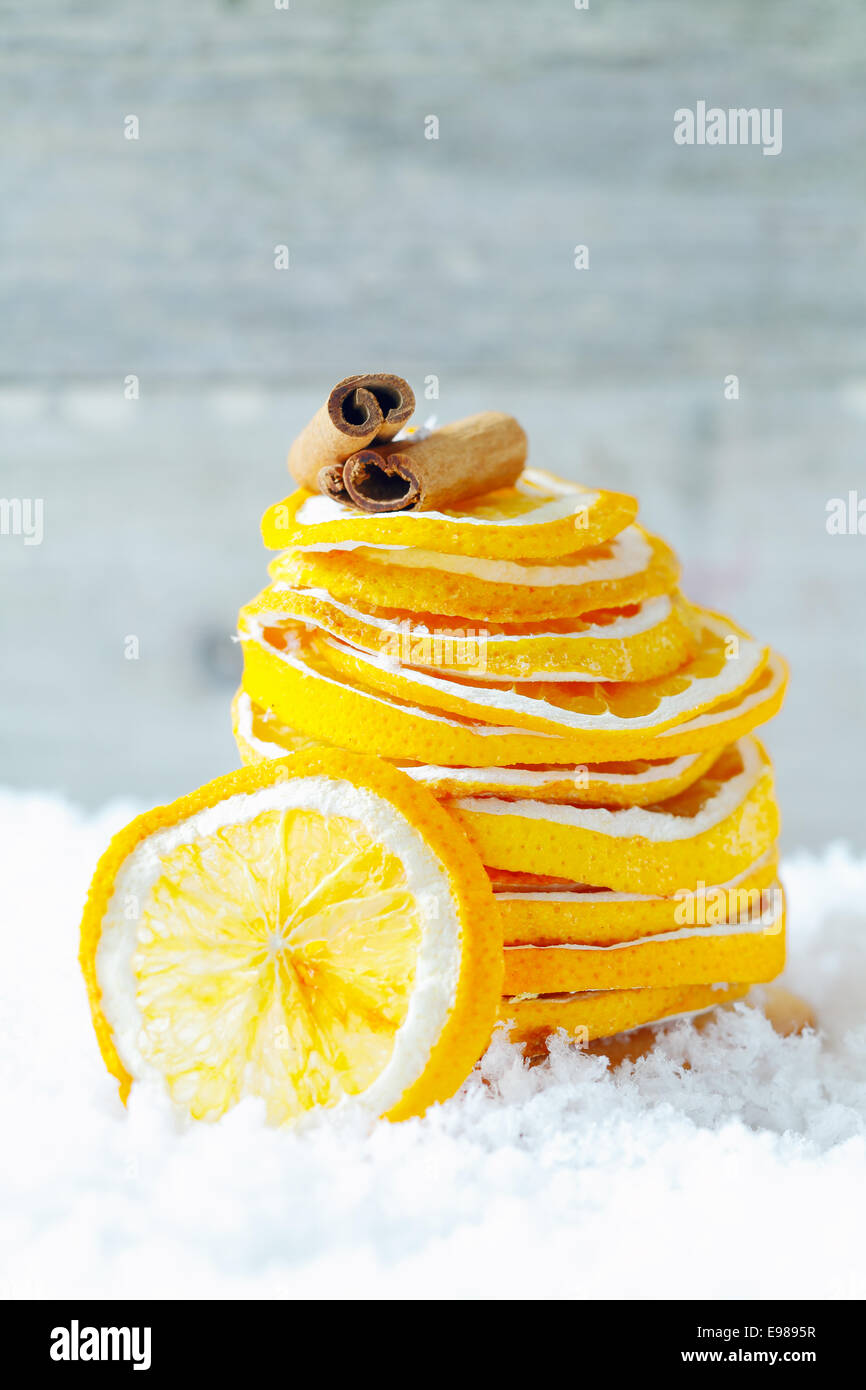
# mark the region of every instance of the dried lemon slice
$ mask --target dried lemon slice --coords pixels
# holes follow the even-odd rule
[[[637,513],[637,499],[624,494],[582,487],[542,470],[526,469],[515,486],[468,500],[464,507],[443,512],[418,511],[366,516],[354,509],[300,490],[268,509],[262,521],[263,540],[268,548],[349,542],[423,547],[442,552],[496,558],[547,558],[603,543],[633,521]]]
[[[673,672],[685,662],[695,645],[687,607],[679,599],[666,594],[623,609],[607,609],[578,618],[555,619],[541,624],[474,624],[446,615],[421,614],[343,603],[321,590],[297,589],[276,582],[240,611],[241,626],[248,618],[273,627],[302,623],[397,664],[480,680],[520,681],[642,681]]]
[[[675,553],[662,541],[633,524],[607,543],[550,562],[505,560],[441,553],[419,548],[360,547],[347,550],[288,550],[270,563],[269,572],[276,581],[294,588],[319,590],[340,601],[415,612],[449,615],[484,622],[507,623],[571,617],[605,607],[622,607],[673,591],[680,572]]]
[[[322,1107],[352,1107],[394,1119],[415,1115],[456,1091],[487,1044],[502,991],[501,927],[486,875],[464,837],[434,799],[397,770],[373,758],[322,748],[224,776],[181,800],[140,817],[114,838],[96,870],[82,924],[81,960],[102,1055],[126,1096],[133,1079],[162,1083],[179,1109],[195,1119],[216,1119],[246,1096],[261,1098],[271,1123],[284,1124]]]
[[[669,896],[680,890],[694,890],[699,882],[721,883],[745,870],[755,859],[769,850],[778,836],[779,818],[773,787],[772,766],[758,741],[745,739],[724,751],[710,770],[692,786],[666,802],[654,806],[610,809],[485,798],[465,798],[449,802],[449,811],[466,830],[486,866],[544,874],[581,883],[602,885],[615,890]]]
[[[653,762],[648,760],[569,767],[451,767],[390,759],[441,799],[465,796],[495,796],[579,804],[644,805],[664,799],[692,784],[717,760],[718,749]],[[271,711],[261,709],[242,688],[236,692],[232,706],[232,728],[243,764],[282,757],[300,748],[312,746],[313,742],[280,721]]]
[[[725,884],[699,884],[696,889],[669,897],[599,888],[545,876],[495,869],[488,870],[503,923],[505,945],[549,945],[575,943],[605,945],[677,930],[682,925],[716,924],[760,916],[770,902],[778,871],[778,854],[770,850]]]
[[[244,652],[243,689],[259,707],[306,738],[364,751],[374,747],[381,756],[439,765],[473,767],[575,765],[639,759],[669,759],[725,745],[772,717],[782,705],[787,681],[787,666],[775,653],[753,681],[731,696],[723,696],[702,714],[689,715],[686,694],[684,721],[662,729],[642,715],[630,720],[611,717],[600,698],[595,713],[559,726],[558,732],[518,727],[505,716],[502,723],[494,723],[489,708],[485,720],[458,715],[388,694],[342,672],[316,649],[308,634],[266,629],[250,622],[240,633]],[[616,691],[617,686],[594,686],[593,692]],[[346,657],[360,661],[363,655],[346,649]]]
[[[777,882],[760,899],[759,911],[741,921],[678,928],[621,942],[602,944],[505,945],[505,993],[510,996],[526,993],[542,994],[714,983],[722,975],[728,982],[765,983],[775,978],[785,966],[784,899],[781,887]]]
[[[553,994],[549,996],[503,998],[499,1016],[508,1026],[510,1039],[523,1045],[529,1053],[543,1050],[550,1035],[562,1030],[567,1037],[581,1043],[633,1029],[649,1023],[662,1022],[695,1015],[711,1008],[743,998],[751,987],[746,983],[727,983]]]

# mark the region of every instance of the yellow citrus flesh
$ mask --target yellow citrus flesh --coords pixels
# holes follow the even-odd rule
[[[673,931],[684,925],[711,924],[747,919],[762,912],[767,892],[774,887],[778,870],[778,856],[773,849],[726,884],[700,886],[693,892],[669,897],[623,892],[591,887],[549,877],[494,869],[488,870],[503,923],[505,945],[550,945],[574,943],[605,945]]]
[[[517,727],[510,721],[500,725],[474,720],[394,697],[340,673],[333,664],[322,657],[302,631],[250,630],[241,633],[244,653],[243,689],[261,709],[306,738],[364,751],[372,747],[385,757],[439,765],[474,767],[573,765],[674,758],[717,748],[740,737],[774,715],[783,701],[788,671],[780,657],[772,656],[768,667],[735,696],[722,700],[708,711],[661,731],[638,716],[638,729],[600,709],[595,726],[587,714],[582,728],[562,726],[558,735]]]
[[[768,660],[769,651],[733,628],[730,620],[714,614],[695,614],[696,648],[689,660],[676,672],[644,682],[535,682],[524,684],[488,682],[483,685],[466,679],[441,676],[438,672],[401,669],[387,658],[375,656],[313,632],[306,639],[311,650],[343,676],[415,704],[422,704],[464,717],[570,736],[575,732],[621,733],[639,728],[646,737],[687,721],[743,689],[755,679]],[[736,641],[736,657],[727,656],[729,641]]]
[[[629,525],[637,514],[637,499],[620,493],[584,488],[540,470],[526,469],[516,486],[467,500],[464,507],[439,513],[425,512],[367,515],[300,490],[268,509],[261,524],[265,546],[279,550],[293,546],[350,542],[421,547],[446,553],[507,559],[556,557],[601,544]]]
[[[763,915],[744,923],[676,928],[672,931],[612,944],[522,945],[505,946],[505,993],[509,995],[625,989],[686,984],[710,984],[721,978],[729,982],[767,983],[783,970],[785,957],[784,918],[781,887],[775,884]]]
[[[763,748],[753,740],[746,740],[722,753],[711,769],[689,788],[657,806],[613,810],[486,798],[462,798],[449,803],[449,811],[466,831],[487,867],[540,874],[620,891],[669,896],[681,890],[693,891],[700,882],[718,884],[735,877],[771,848],[778,835],[779,817],[773,789],[772,769]]]
[[[397,1120],[419,1113],[456,1091],[487,1044],[502,991],[501,928],[487,878],[472,850],[434,798],[381,760],[318,748],[221,777],[191,795],[139,818],[114,838],[96,870],[82,924],[80,957],[102,1054],[125,1098],[134,1077],[161,1078],[176,1105],[195,1119],[215,1119],[248,1095],[263,1099],[270,1123],[290,1123],[312,1110],[350,1103]]]
[[[490,560],[482,557],[443,556],[437,551],[364,548],[326,551],[288,550],[270,563],[269,571],[274,580],[294,588],[326,592],[332,599],[355,605],[359,602],[381,608],[456,616],[486,623],[513,623],[570,617],[608,607],[622,608],[674,590],[680,570],[672,549],[634,525],[609,542],[555,562]]]
[[[469,796],[492,796],[578,804],[618,806],[645,805],[666,799],[696,781],[718,759],[717,748],[655,763],[644,760],[573,767],[493,767],[483,768],[436,766],[399,760],[393,761],[441,800]],[[237,691],[232,704],[232,727],[243,764],[282,757],[312,742],[261,708],[242,689]]]
[[[743,998],[751,986],[745,983],[720,985],[683,985],[634,989],[609,990],[524,998],[506,997],[501,1002],[500,1019],[508,1025],[510,1038],[531,1052],[543,1050],[550,1036],[561,1029],[567,1038],[580,1042],[607,1037],[645,1025],[701,1011]]]
[[[349,644],[405,666],[434,669],[445,675],[464,675],[476,680],[526,681],[578,677],[604,681],[644,681],[673,671],[685,664],[695,645],[687,608],[667,595],[623,609],[607,609],[578,618],[553,619],[543,624],[476,624],[445,615],[376,608],[360,603],[346,605],[317,590],[295,590],[284,584],[274,584],[241,610],[240,625],[255,620],[272,628],[304,622]]]

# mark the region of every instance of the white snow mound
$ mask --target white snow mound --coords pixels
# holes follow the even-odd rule
[[[3,967],[0,976],[4,1142],[0,1147],[0,1297],[32,1297],[669,1297],[865,1297],[866,1271],[863,1188],[866,1177],[866,865],[841,846],[787,860],[783,875],[789,895],[790,964],[785,982],[818,1010],[822,1032],[782,1040],[758,1012],[739,1007],[698,1032],[688,1022],[671,1025],[648,1057],[610,1072],[606,1063],[558,1041],[547,1064],[530,1069],[501,1036],[456,1099],[405,1125],[322,1125],[304,1135],[266,1130],[257,1104],[245,1103],[217,1125],[178,1129],[160,1096],[139,1091],[125,1113],[97,1052],[76,960],[78,916],[94,865],[109,835],[134,813],[128,805],[88,818],[50,796],[0,794]]]

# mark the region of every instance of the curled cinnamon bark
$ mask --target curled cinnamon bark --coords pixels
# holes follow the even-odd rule
[[[316,414],[291,446],[288,461],[290,472],[299,485],[313,492],[319,491],[340,501],[349,500],[343,484],[343,463],[352,454],[363,449],[374,440],[390,440],[412,415],[415,405],[414,394],[405,379],[386,373],[366,373],[345,378],[333,388],[326,403]]]
[[[469,497],[514,484],[524,466],[528,450],[526,434],[513,416],[497,412],[484,412],[438,428],[424,438],[388,443],[362,449],[345,460],[342,483],[349,500],[360,509],[368,513],[442,509]]]

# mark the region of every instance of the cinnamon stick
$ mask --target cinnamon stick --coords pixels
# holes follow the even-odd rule
[[[312,492],[320,492],[344,502],[349,500],[343,485],[343,462],[351,455],[364,448],[374,440],[390,440],[412,415],[415,405],[414,394],[405,379],[386,373],[368,373],[346,377],[333,388],[326,403],[316,414],[291,446],[288,461],[290,471],[298,484]]]
[[[349,457],[343,466],[343,487],[353,505],[368,513],[443,509],[464,499],[513,484],[523,470],[528,448],[525,432],[514,417],[500,412],[483,412],[440,427],[424,438],[367,447]]]

